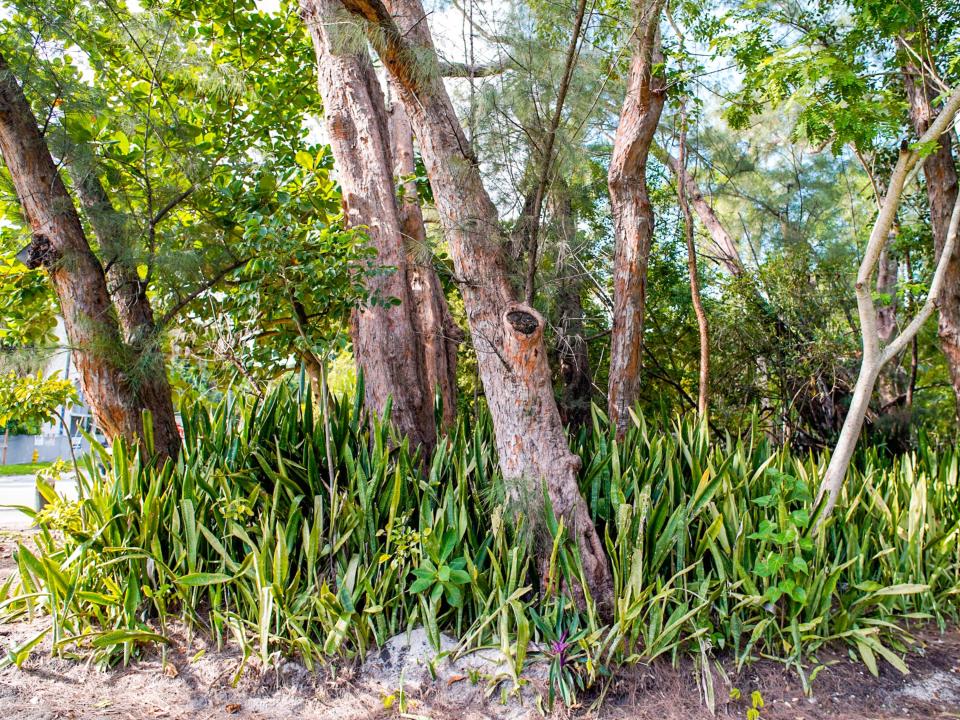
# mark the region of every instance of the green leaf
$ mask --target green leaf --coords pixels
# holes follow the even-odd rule
[[[197,572],[182,576],[176,579],[177,584],[189,587],[205,586],[225,583],[231,580],[232,576],[221,573],[215,573]]]
[[[417,580],[410,586],[409,591],[412,593],[421,593],[429,588],[435,584],[431,579],[421,578]]]
[[[295,155],[295,160],[297,164],[306,170],[314,170],[314,156],[311,154],[303,150],[298,150]]]
[[[122,643],[133,642],[152,642],[169,643],[169,639],[164,636],[150,631],[127,629],[120,629],[107,632],[100,635],[94,639],[92,644],[96,647],[108,647]]]

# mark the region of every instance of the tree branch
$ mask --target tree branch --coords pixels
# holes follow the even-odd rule
[[[953,254],[960,225],[960,197],[958,197],[952,213],[946,240],[926,299],[921,308],[902,332],[884,348],[880,360],[881,365],[885,364],[902,351],[918,332],[920,328],[932,314],[944,280],[949,262]]]
[[[471,64],[470,63],[447,61],[440,61],[440,66],[439,68],[441,76],[447,78],[472,78],[487,77],[499,74],[504,72],[510,68],[510,63],[506,60],[502,59],[495,62]]]
[[[183,309],[203,293],[216,285],[231,272],[239,268],[248,262],[250,258],[246,258],[236,261],[218,271],[212,278],[182,298],[171,308],[167,311],[158,323],[158,327],[164,327]]]
[[[173,209],[190,195],[195,189],[195,185],[191,184],[188,188],[175,196],[162,207],[153,217],[150,221],[150,227],[153,228],[161,222]]]

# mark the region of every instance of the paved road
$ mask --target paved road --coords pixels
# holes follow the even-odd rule
[[[0,506],[7,506],[11,505],[26,506],[36,509],[38,507],[35,480],[34,475],[0,476]],[[6,507],[0,507],[0,528],[25,528],[30,526],[31,522],[30,518],[18,510]],[[78,497],[76,481],[71,477],[62,479],[56,483],[57,492],[69,499],[74,500]]]

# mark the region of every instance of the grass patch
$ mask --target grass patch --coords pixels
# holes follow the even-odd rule
[[[32,475],[42,469],[49,467],[52,463],[46,462],[41,463],[18,464],[6,465],[0,465],[0,476]]]

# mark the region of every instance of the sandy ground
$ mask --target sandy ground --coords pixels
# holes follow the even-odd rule
[[[212,718],[351,720],[394,717],[469,720],[484,718],[541,718],[533,699],[544,687],[534,680],[523,694],[525,701],[500,702],[508,686],[471,685],[470,679],[457,675],[410,690],[402,713],[395,690],[361,669],[358,663],[333,663],[311,673],[293,661],[263,672],[256,661],[249,661],[238,675],[242,658],[234,648],[218,649],[203,638],[174,629],[173,643],[163,654],[153,650],[129,666],[102,672],[87,664],[49,656],[49,644],[39,647],[21,669],[10,667],[0,672],[0,718],[27,720],[137,718],[208,720]],[[655,720],[706,720],[712,717],[746,719],[751,692],[760,690],[765,703],[760,716],[762,720],[823,720],[829,718],[856,720],[886,720],[892,718],[960,718],[960,630],[941,633],[926,628],[915,633],[923,648],[907,659],[912,672],[906,677],[884,665],[879,678],[872,677],[862,664],[850,662],[844,651],[819,657],[828,667],[817,676],[812,697],[804,697],[797,675],[775,662],[761,661],[737,674],[715,671],[716,716],[704,706],[694,665],[685,660],[676,667],[661,662],[622,670],[603,693],[583,698],[579,708],[554,710],[553,717],[637,718]],[[0,646],[9,649],[33,635],[50,621],[42,619],[0,626]],[[0,578],[10,572],[11,554],[18,535],[0,532]],[[728,700],[732,685],[740,689],[742,700]]]

